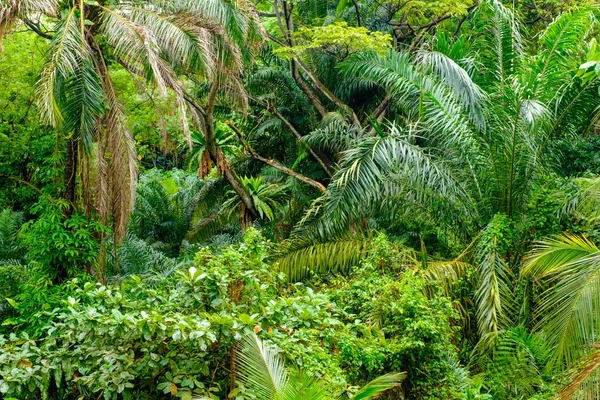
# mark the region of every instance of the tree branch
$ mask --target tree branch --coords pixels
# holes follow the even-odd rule
[[[296,136],[297,140],[301,140],[303,136],[299,133],[297,129],[291,124],[292,123],[280,113],[275,106],[269,107],[273,113],[288,127],[292,133]],[[313,148],[309,146],[308,149],[313,158],[321,165],[329,177],[333,177],[333,174],[326,162],[316,152]]]
[[[249,144],[244,138],[240,130],[230,121],[224,122],[235,132],[243,146],[245,150],[249,152],[252,157],[262,162],[279,170],[288,175],[293,177],[314,187],[318,189],[322,192],[325,192],[326,188],[320,183],[301,174],[296,172],[273,159],[268,159],[259,155]]]
[[[41,28],[39,25],[39,23],[35,23],[27,18],[23,19],[23,21],[27,26],[27,27],[40,36],[47,39],[51,39],[54,37],[53,36],[41,30]]]

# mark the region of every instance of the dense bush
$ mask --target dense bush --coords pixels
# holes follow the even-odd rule
[[[158,399],[169,393],[185,399],[195,395],[223,398],[234,388],[229,370],[237,341],[248,332],[254,331],[283,350],[286,359],[308,372],[327,380],[338,393],[355,390],[353,385],[363,384],[389,370],[408,371],[408,382],[403,389],[408,398],[456,398],[459,394],[451,363],[456,354],[452,343],[454,311],[450,302],[442,297],[427,298],[424,294],[424,281],[411,270],[379,278],[372,257],[362,266],[360,280],[339,280],[339,292],[314,290],[301,284],[290,285],[266,259],[269,245],[256,230],[250,230],[241,245],[229,248],[217,255],[203,249],[196,255],[193,265],[168,277],[146,282],[135,276],[114,287],[75,278],[61,286],[62,300],[51,301],[53,288],[36,282],[27,282],[20,289],[42,293],[40,297],[24,296],[13,302],[19,314],[7,321],[15,332],[3,336],[0,354],[0,390],[7,396],[21,399],[86,397]],[[31,324],[33,320],[44,321],[42,325]],[[242,389],[237,398],[245,398]]]

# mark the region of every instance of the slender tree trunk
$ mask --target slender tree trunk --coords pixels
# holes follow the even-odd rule
[[[214,128],[215,124],[213,117],[213,112],[216,98],[219,87],[218,81],[214,81],[212,85],[204,117],[205,123],[205,128],[204,133],[206,146],[213,162],[245,206],[248,212],[253,219],[257,218],[258,214],[252,198],[240,178],[229,166],[222,152],[218,147],[216,143],[215,132]]]
[[[78,142],[73,138],[68,138],[66,144],[66,153],[64,167],[64,180],[65,186],[64,199],[69,202],[70,206],[67,212],[67,216],[71,216],[74,211],[75,205],[76,182],[78,157]]]

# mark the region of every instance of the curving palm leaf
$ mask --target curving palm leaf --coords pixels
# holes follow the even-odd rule
[[[307,240],[292,237],[282,244],[277,256],[278,268],[287,275],[288,279],[293,282],[303,280],[313,275],[322,275],[327,273],[336,274],[347,274],[352,267],[358,265],[363,258],[373,249],[372,243],[368,238],[344,237],[327,242],[314,243]]]
[[[289,381],[289,377],[283,362],[275,348],[264,345],[260,339],[255,335],[247,335],[242,341],[237,349],[235,361],[237,372],[237,377],[246,387],[251,388],[260,399],[283,399],[289,391],[288,387]]]
[[[586,349],[594,344],[600,321],[596,315],[596,306],[600,301],[600,251],[587,237],[570,234],[564,234],[540,242],[529,255],[521,272],[523,276],[535,278],[547,287],[541,293],[536,312],[538,320],[537,328],[543,331],[553,351],[551,362],[555,365],[570,365],[586,353]]]
[[[334,397],[327,382],[322,379],[317,378],[300,369],[286,370],[283,361],[280,357],[276,348],[265,345],[254,333],[243,338],[237,350],[235,361],[238,379],[248,388],[252,390],[254,396],[259,400],[330,400]],[[406,377],[406,373],[393,373],[376,378],[363,387],[351,398],[363,400],[371,399],[396,386]]]

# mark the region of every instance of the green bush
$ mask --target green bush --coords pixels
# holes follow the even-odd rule
[[[98,236],[107,233],[108,229],[100,223],[76,212],[67,217],[65,212],[69,207],[68,202],[61,200],[51,200],[42,198],[31,211],[39,216],[36,220],[26,223],[22,231],[23,243],[28,249],[27,257],[28,261],[37,263],[46,269],[53,280],[61,280],[67,277],[73,277],[85,270],[89,272],[96,263],[100,248]]]
[[[59,286],[51,285],[48,279],[31,279],[20,288],[29,292],[36,291],[40,296],[21,295],[15,305],[19,315],[9,320],[9,333],[0,338],[0,391],[6,396],[20,399],[89,397],[111,399],[163,399],[166,394],[189,400],[194,395],[223,399],[234,388],[229,370],[238,340],[252,330],[279,347],[288,361],[327,381],[334,392],[341,394],[354,392],[356,387],[385,372],[406,370],[413,382],[404,384],[408,398],[450,398],[454,391],[449,360],[454,353],[452,342],[454,330],[450,323],[455,314],[446,298],[427,298],[424,294],[424,281],[411,271],[397,276],[378,276],[373,257],[364,266],[360,280],[340,281],[339,295],[328,291],[320,292],[299,284],[289,285],[281,273],[266,261],[270,245],[252,228],[239,246],[228,248],[216,256],[205,248],[196,255],[193,265],[168,277],[145,281],[133,275],[119,286],[98,284],[81,279],[71,280]],[[385,324],[378,328],[374,318],[377,311]],[[373,302],[346,301],[350,298],[359,300],[371,296]],[[243,388],[238,389],[237,399],[246,399]]]

